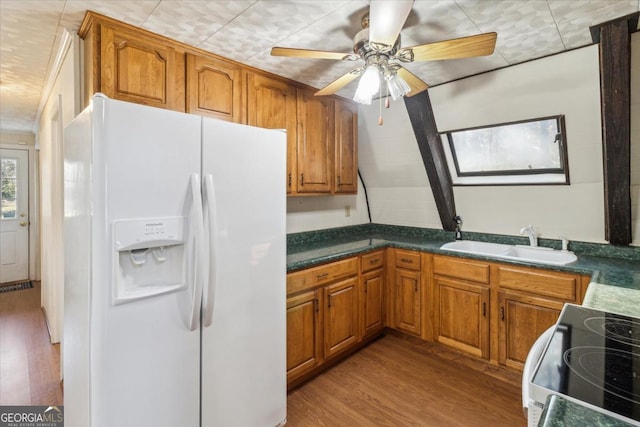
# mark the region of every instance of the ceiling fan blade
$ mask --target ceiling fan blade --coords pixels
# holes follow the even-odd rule
[[[359,55],[351,53],[344,53],[324,51],[294,48],[274,47],[271,50],[271,55],[274,56],[296,57],[309,58],[326,59],[339,60],[352,60],[359,59]]]
[[[490,55],[494,52],[497,36],[498,35],[494,32],[471,36],[420,45],[401,49],[397,54],[396,57],[413,57],[413,61],[441,60],[448,59],[454,59]],[[405,53],[409,50],[413,52],[413,55]]]
[[[405,68],[401,66],[397,71],[398,75],[408,84],[411,90],[406,96],[412,96],[425,90],[429,87],[426,83]]]
[[[414,0],[371,0],[369,16],[369,40],[372,42],[393,46],[399,34],[402,29],[414,3]]]
[[[317,96],[330,95],[336,92],[348,84],[362,74],[364,70],[364,67],[359,67],[351,71],[335,80],[323,88],[318,91],[313,95]]]

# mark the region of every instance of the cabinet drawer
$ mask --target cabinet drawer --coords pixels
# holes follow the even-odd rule
[[[490,269],[488,263],[479,262],[471,260],[440,256],[433,256],[433,272],[436,274],[489,284]]]
[[[292,294],[300,291],[329,283],[342,278],[358,274],[358,258],[354,257],[343,260],[291,273],[287,275],[287,294]]]
[[[395,266],[398,268],[402,268],[416,271],[420,271],[420,253],[411,251],[401,250],[397,249],[395,252]]]
[[[361,271],[365,272],[383,267],[384,263],[384,251],[377,251],[371,253],[365,254],[361,256]]]
[[[500,287],[556,298],[571,302],[576,301],[577,293],[577,285],[581,276],[574,274],[557,272],[534,269],[522,268],[501,265],[497,265],[495,275],[495,283]]]

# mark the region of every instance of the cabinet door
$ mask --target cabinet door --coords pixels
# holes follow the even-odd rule
[[[421,329],[420,275],[419,272],[397,268],[395,276],[395,318],[396,328],[415,335],[420,335]]]
[[[489,302],[490,290],[486,286],[435,276],[434,280],[435,302],[435,334],[437,341],[478,357],[489,358]]]
[[[187,112],[238,123],[243,123],[242,94],[242,70],[240,66],[226,61],[189,54],[186,55],[186,91],[187,97],[186,106]]]
[[[502,289],[499,293],[500,312],[499,317],[499,363],[522,370],[528,353],[537,338],[549,327],[556,323],[563,305],[560,301],[517,293]]]
[[[356,194],[358,185],[357,162],[357,109],[356,105],[343,101],[335,100],[335,139],[334,192],[344,194]]]
[[[317,290],[292,297],[287,300],[287,381],[289,382],[316,367],[322,360],[322,351],[321,316],[320,310],[322,294]]]
[[[101,61],[100,70],[93,71],[100,73],[100,90],[110,98],[185,112],[184,97],[184,54],[177,53],[173,48],[166,46],[149,38],[143,37],[124,31],[119,31],[105,25],[101,25],[100,57]]]
[[[252,126],[274,129],[287,129],[287,165],[286,186],[288,195],[296,188],[297,179],[296,166],[296,137],[297,133],[296,114],[296,89],[285,82],[256,74],[251,73],[247,74],[247,123]]]
[[[334,113],[333,99],[326,97],[315,97],[312,91],[298,89],[297,98],[298,129],[297,136],[297,193],[330,193],[332,188],[334,145]]]
[[[324,333],[325,357],[328,358],[340,352],[354,344],[359,340],[358,325],[358,279],[355,277],[337,283],[324,288],[325,305],[324,322]]]
[[[383,329],[383,298],[384,280],[383,269],[379,269],[368,272],[362,275],[361,280],[362,286],[361,303],[362,313],[361,317],[362,321],[362,335],[366,337],[375,334]]]

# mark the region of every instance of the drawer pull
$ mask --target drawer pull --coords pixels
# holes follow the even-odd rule
[[[379,259],[372,259],[371,261],[370,259],[370,264],[374,264],[379,262]]]
[[[405,263],[409,263],[409,264],[413,263],[413,260],[411,259],[405,258],[401,258],[401,261]]]
[[[328,273],[326,272],[320,274],[318,274],[317,277],[318,280],[322,280],[328,277]]]

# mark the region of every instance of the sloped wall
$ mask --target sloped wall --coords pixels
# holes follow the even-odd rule
[[[454,187],[457,211],[464,219],[463,229],[469,231],[516,235],[521,227],[532,223],[543,238],[565,236],[571,240],[604,242],[604,223],[598,46],[584,48],[476,76],[430,89],[430,95],[439,131],[560,114],[565,114],[571,186]],[[378,108],[366,107],[360,108],[360,168],[369,191],[373,222],[412,226],[441,228],[439,219],[403,102],[396,102],[388,113],[384,111],[385,125],[381,128],[377,126]]]

